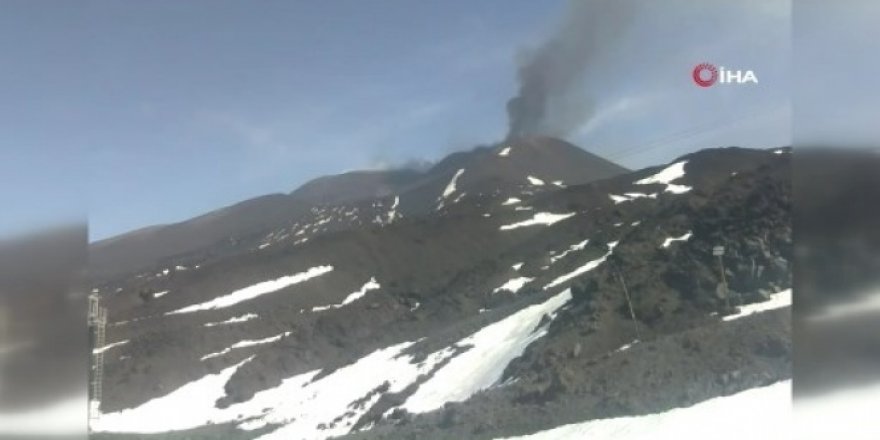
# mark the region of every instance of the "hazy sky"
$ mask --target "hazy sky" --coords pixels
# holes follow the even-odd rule
[[[0,5],[0,151],[4,184],[0,206],[15,207],[0,219],[0,232],[16,231],[52,219],[88,216],[92,240],[148,225],[178,221],[255,195],[290,191],[311,177],[354,169],[388,167],[414,159],[438,159],[450,152],[501,139],[507,131],[505,102],[517,92],[517,61],[551,35],[569,10],[565,0],[511,0],[416,2],[406,0],[260,1],[87,1],[45,2],[4,0]],[[789,110],[790,2],[783,0],[642,0],[635,3],[636,12],[589,67],[581,82],[594,110],[568,138],[580,146],[633,168],[660,163],[697,148],[731,145],[771,147],[790,143]],[[701,62],[756,71],[759,85],[698,89],[690,79],[691,68]]]

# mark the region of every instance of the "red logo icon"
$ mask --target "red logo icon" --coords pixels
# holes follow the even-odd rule
[[[709,87],[716,83],[719,76],[718,69],[713,64],[707,63],[702,63],[695,67],[692,74],[693,79],[698,86],[703,87]]]

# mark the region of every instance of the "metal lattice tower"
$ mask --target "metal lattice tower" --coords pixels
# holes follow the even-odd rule
[[[89,415],[90,419],[94,419],[99,415],[98,406],[102,398],[102,392],[104,357],[103,348],[106,344],[106,331],[107,313],[106,309],[100,305],[100,298],[94,294],[89,296],[89,302],[88,323],[94,339],[92,354],[92,366],[90,388],[91,393]]]

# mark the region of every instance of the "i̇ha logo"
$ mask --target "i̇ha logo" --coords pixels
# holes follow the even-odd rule
[[[758,83],[758,79],[752,70],[731,70],[708,63],[700,63],[693,69],[692,76],[693,80],[698,86],[706,88],[718,84],[739,84]]]

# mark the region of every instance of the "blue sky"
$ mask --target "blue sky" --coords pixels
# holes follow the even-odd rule
[[[0,220],[0,232],[16,231],[61,219],[88,218],[92,240],[153,224],[174,222],[257,195],[290,191],[312,177],[354,169],[387,167],[413,160],[438,159],[450,152],[501,139],[506,131],[505,103],[516,91],[516,58],[551,35],[568,10],[565,0],[514,0],[419,2],[400,0],[366,1],[103,1],[39,2],[6,0],[0,7],[0,97],[0,167],[5,183],[0,204],[15,207]],[[789,143],[788,63],[790,4],[785,1],[748,0],[695,2],[672,0],[664,2],[643,1],[634,20],[584,79],[597,110],[568,140],[634,168],[662,162],[693,149],[720,145],[775,146]],[[700,89],[690,82],[690,68],[702,61],[757,71],[759,85]]]

